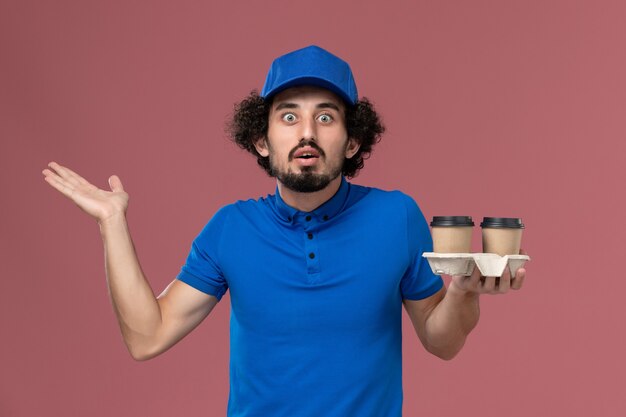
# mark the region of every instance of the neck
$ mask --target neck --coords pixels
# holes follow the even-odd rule
[[[297,192],[287,188],[279,181],[277,181],[278,189],[281,197],[286,204],[300,211],[307,212],[311,212],[333,197],[338,190],[341,184],[342,176],[340,175],[329,183],[328,186],[321,190],[315,192],[307,193]]]

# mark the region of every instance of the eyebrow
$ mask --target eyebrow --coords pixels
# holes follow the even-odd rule
[[[279,110],[287,108],[290,109],[299,108],[299,105],[295,103],[289,102],[282,102],[276,107],[275,111],[279,111]],[[335,110],[340,113],[340,111],[339,107],[335,104],[331,102],[323,102],[316,105],[316,108],[320,109],[323,108],[330,108]]]

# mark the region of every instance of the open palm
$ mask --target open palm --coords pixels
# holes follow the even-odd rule
[[[103,190],[96,187],[68,168],[62,166],[55,162],[50,162],[48,165],[49,169],[42,170],[46,180],[49,184],[71,200],[84,211],[97,220],[101,222],[113,216],[125,213],[128,205],[129,196],[124,190],[120,179],[115,174],[109,178],[110,191]]]

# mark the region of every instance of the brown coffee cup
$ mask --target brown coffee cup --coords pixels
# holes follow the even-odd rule
[[[483,253],[494,253],[501,256],[510,255],[518,255],[521,247],[522,234],[524,227],[521,218],[519,218],[484,217],[480,225],[482,229]]]
[[[439,253],[470,253],[471,249],[471,240],[474,223],[471,216],[434,216],[431,225],[433,244],[433,251]]]

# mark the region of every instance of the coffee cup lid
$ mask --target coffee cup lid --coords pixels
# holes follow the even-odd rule
[[[515,218],[493,217],[484,217],[480,225],[483,228],[518,228],[522,229],[525,227],[523,223],[521,218]]]
[[[429,224],[433,227],[452,227],[475,226],[471,216],[434,216],[432,222]]]

